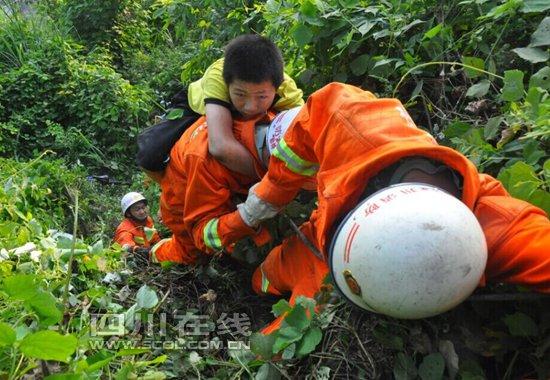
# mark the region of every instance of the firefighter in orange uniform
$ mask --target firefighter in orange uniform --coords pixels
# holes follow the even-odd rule
[[[154,224],[152,219],[149,215],[149,211],[147,205],[147,201],[144,196],[136,192],[129,192],[122,197],[121,205],[122,212],[125,218],[119,225],[116,230],[115,235],[113,240],[129,252],[147,254],[153,244],[157,243],[161,239],[154,228]],[[151,229],[150,234],[145,231],[146,228]],[[147,235],[150,235],[148,239]]]
[[[366,196],[396,183],[405,182],[419,182],[433,185],[460,199],[473,213],[481,226],[486,239],[488,256],[484,274],[480,281],[482,286],[487,280],[524,285],[541,292],[550,292],[550,223],[544,211],[528,203],[511,197],[497,180],[488,175],[478,173],[476,168],[465,156],[450,148],[438,145],[431,135],[416,126],[398,99],[379,99],[371,93],[347,84],[331,83],[311,95],[272,154],[268,172],[259,183],[251,188],[246,202],[238,205],[239,214],[245,223],[252,227],[277,214],[283,206],[292,200],[305,180],[315,176],[318,184],[318,206],[307,223],[301,226],[302,238],[292,237],[273,249],[264,262],[256,271],[253,278],[253,288],[260,294],[281,294],[291,292],[291,304],[300,295],[311,297],[319,290],[323,279],[330,269],[326,258],[332,234],[342,219]],[[280,318],[265,329],[263,333],[270,333],[280,327]],[[316,246],[310,250],[303,241],[308,240]]]
[[[203,253],[209,255],[222,251],[231,252],[233,243],[246,236],[251,236],[257,245],[265,244],[270,238],[268,231],[260,226],[250,227],[243,222],[232,200],[234,194],[247,194],[250,185],[254,183],[255,179],[228,169],[208,153],[208,130],[204,116],[189,128],[171,150],[170,160],[160,183],[162,191],[160,203],[163,223],[174,233],[170,238],[162,240],[152,248],[151,261],[169,261],[184,264],[194,264]],[[260,177],[265,174],[270,146],[266,141],[269,137],[274,148],[289,123],[284,123],[291,116],[297,115],[298,108],[281,112],[276,118],[271,114],[246,121],[233,121],[233,134],[252,153],[255,169]],[[275,131],[279,132],[274,136]]]

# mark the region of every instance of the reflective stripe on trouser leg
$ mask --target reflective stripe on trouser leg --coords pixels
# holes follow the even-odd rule
[[[220,251],[223,247],[220,238],[218,234],[218,225],[219,219],[215,218],[209,221],[206,225],[203,232],[203,239],[206,246],[211,249],[215,251]]]
[[[269,280],[265,274],[263,270],[263,264],[260,268],[261,273],[262,277],[261,282],[261,291],[265,293],[269,292],[268,291],[268,288],[270,284]]]
[[[284,139],[281,139],[275,150],[273,151],[273,155],[285,163],[289,170],[293,172],[301,175],[310,177],[315,175],[319,169],[319,165],[313,162],[308,161],[303,159],[290,148],[287,144]]]
[[[156,255],[156,253],[161,246],[166,243],[171,241],[171,238],[166,238],[162,239],[158,242],[151,248],[151,252],[150,257],[151,262],[155,263],[159,263],[159,261]]]

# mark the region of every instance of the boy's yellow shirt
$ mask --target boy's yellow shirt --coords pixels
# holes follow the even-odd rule
[[[205,115],[205,104],[210,103],[219,104],[231,109],[231,103],[229,95],[228,87],[223,78],[223,65],[224,59],[220,58],[208,67],[202,78],[190,84],[188,90],[188,102],[192,110],[201,115]],[[275,102],[272,108],[279,111],[296,107],[304,104],[303,98],[303,92],[296,85],[293,79],[285,73],[283,82],[279,87],[276,92]]]

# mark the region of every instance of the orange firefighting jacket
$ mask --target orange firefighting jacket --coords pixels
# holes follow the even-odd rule
[[[170,160],[161,181],[162,192],[160,202],[163,222],[177,238],[163,249],[162,245],[155,252],[156,260],[161,261],[170,261],[187,264],[194,263],[201,252],[211,254],[224,249],[231,249],[232,244],[243,237],[252,235],[256,242],[260,244],[267,239],[267,230],[256,231],[244,224],[238,214],[232,198],[236,194],[247,195],[249,186],[254,183],[255,179],[230,170],[211,156],[208,152],[208,142],[206,117],[201,117],[183,135],[171,150]],[[254,126],[260,120],[242,121],[235,120],[233,130],[235,137],[250,151],[254,158],[256,171],[262,175],[266,173],[257,154],[254,139]],[[271,115],[264,121],[269,122]]]
[[[120,223],[115,232],[115,235],[113,241],[121,245],[121,246],[132,247],[132,248],[136,246],[148,248],[159,241],[161,239],[156,231],[153,234],[152,238],[148,240],[143,227],[154,228],[154,224],[151,217],[147,217],[146,221],[142,222],[128,218],[126,218]]]
[[[254,191],[264,201],[281,206],[292,200],[305,179],[316,176],[318,184],[318,207],[313,213],[310,220],[314,227],[314,242],[326,254],[331,226],[356,205],[366,185],[379,171],[406,156],[422,156],[442,162],[463,176],[462,201],[475,213],[486,235],[489,257],[485,274],[487,278],[532,286],[539,291],[550,292],[550,222],[543,211],[525,202],[510,197],[499,182],[487,175],[479,174],[475,166],[465,156],[450,148],[438,145],[431,135],[417,128],[398,99],[378,99],[372,94],[355,87],[339,83],[332,83],[312,94],[270,158],[269,171]]]

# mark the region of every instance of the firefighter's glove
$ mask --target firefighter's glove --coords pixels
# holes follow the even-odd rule
[[[265,201],[258,197],[254,191],[254,188],[258,185],[256,184],[250,188],[246,201],[237,205],[237,208],[242,219],[249,227],[256,228],[263,221],[271,218],[278,214],[280,208]]]

